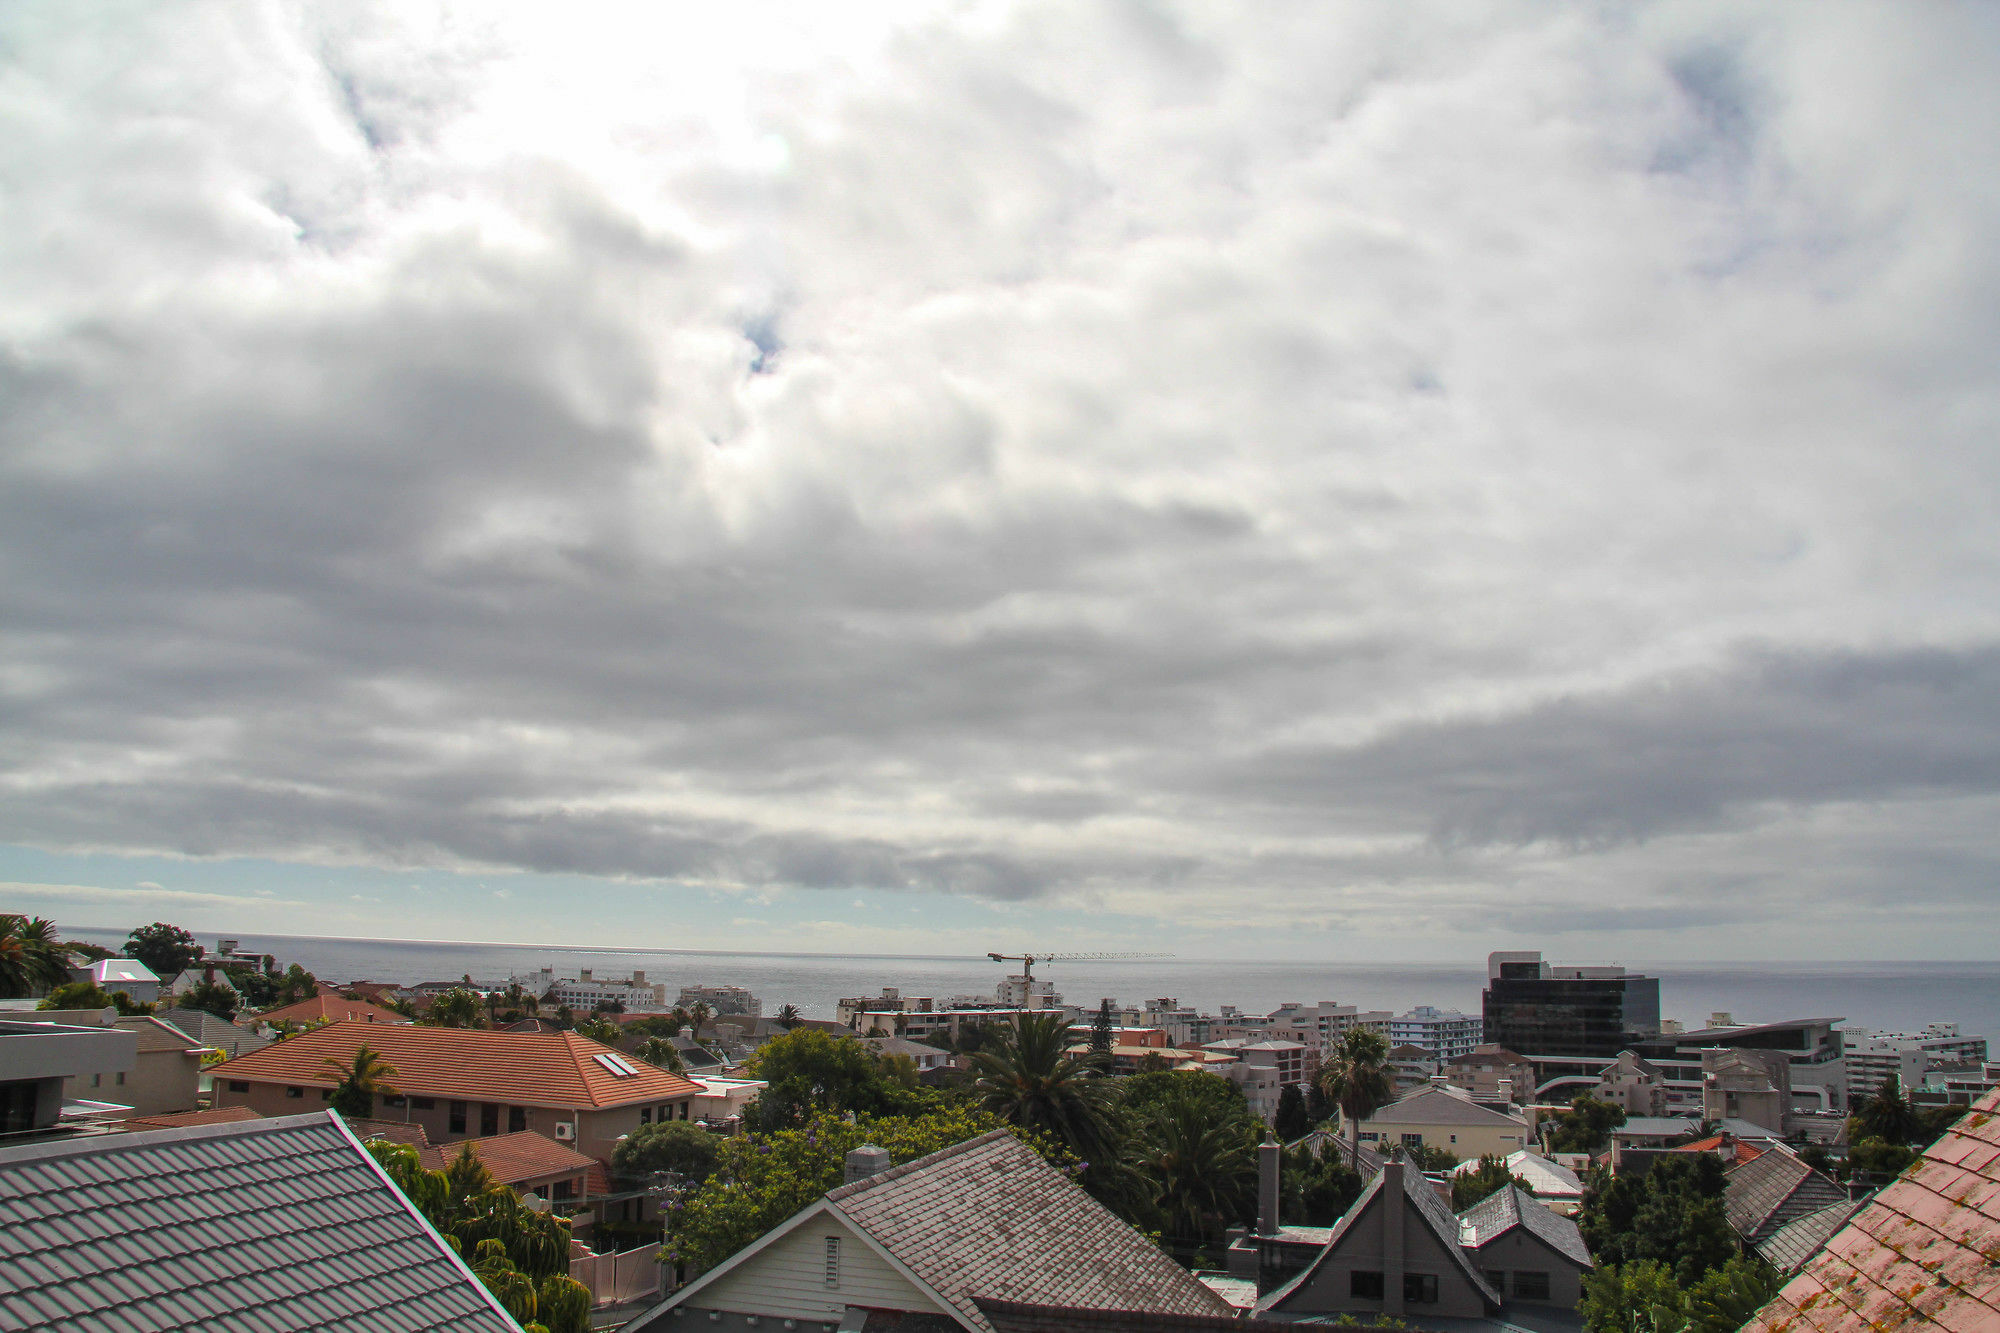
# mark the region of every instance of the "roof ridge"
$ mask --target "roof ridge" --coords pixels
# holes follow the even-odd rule
[[[310,1124],[325,1124],[335,1113],[329,1110],[304,1113],[296,1115],[173,1127],[113,1135],[90,1135],[55,1141],[0,1147],[0,1166],[85,1154],[101,1154],[140,1150],[165,1141],[177,1142],[297,1129]]]
[[[985,1133],[853,1182],[849,1182],[828,1191],[824,1197],[827,1201],[837,1202],[863,1192],[870,1188],[906,1177],[946,1159],[1002,1137],[1015,1138],[1008,1128],[996,1128]]]

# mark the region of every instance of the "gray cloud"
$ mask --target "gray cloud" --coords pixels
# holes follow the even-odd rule
[[[0,838],[33,846],[531,869],[761,886],[918,888],[1017,900],[1365,927],[1388,894],[1407,918],[1529,932],[1669,920],[1674,884],[1739,920],[1769,919],[1803,883],[1871,911],[1884,889],[1959,912],[1991,848],[1953,832],[1996,797],[1995,365],[1995,25],[1979,14],[1659,8],[1629,17],[1535,7],[1446,20],[1392,8],[1242,25],[1194,10],[1030,9],[977,26],[940,13],[873,34],[854,24],[757,51],[724,30],[670,43],[391,8],[340,19],[148,11],[127,25],[15,18],[5,43],[23,116],[0,161],[16,222],[0,238],[0,581]],[[1868,808],[1846,871],[1803,857],[1826,814]]]

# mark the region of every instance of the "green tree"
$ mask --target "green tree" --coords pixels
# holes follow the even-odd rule
[[[874,1055],[856,1038],[834,1035],[814,1028],[798,1028],[763,1044],[743,1066],[748,1074],[768,1083],[755,1106],[758,1123],[768,1131],[807,1121],[822,1111],[874,1113],[909,1104],[910,1095],[888,1083]]]
[[[973,1057],[974,1090],[980,1105],[1006,1122],[1044,1134],[1087,1163],[1107,1163],[1116,1157],[1121,1137],[1105,1093],[1107,1082],[1093,1077],[1096,1071],[1092,1057],[1068,1053],[1068,1019],[1061,1012],[1019,1014],[1012,1023],[1001,1028],[1000,1044]]]
[[[1850,1146],[1847,1162],[1850,1174],[1862,1183],[1885,1183],[1899,1175],[1917,1159],[1918,1154],[1910,1147],[1871,1136],[1860,1139]]]
[[[677,1049],[669,1038],[658,1036],[648,1036],[639,1044],[636,1053],[640,1059],[673,1073],[685,1073],[685,1065]]]
[[[1404,1147],[1403,1152],[1407,1159],[1421,1171],[1434,1174],[1454,1171],[1460,1160],[1456,1154],[1443,1147],[1418,1143]]]
[[[1093,1055],[1098,1057],[1108,1070],[1114,1044],[1111,998],[1106,997],[1101,1000],[1100,1007],[1092,1022],[1090,1048]]]
[[[1279,1103],[1274,1118],[1274,1128],[1276,1136],[1280,1141],[1289,1142],[1304,1136],[1310,1129],[1312,1124],[1304,1095],[1299,1085],[1287,1084],[1282,1087]]]
[[[697,1001],[686,1009],[688,1022],[691,1030],[690,1036],[699,1044],[701,1038],[701,1028],[714,1017],[714,1010],[705,1001]]]
[[[1359,1195],[1365,1183],[1347,1162],[1337,1144],[1326,1143],[1317,1154],[1306,1143],[1286,1150],[1281,1160],[1281,1191],[1284,1216],[1300,1225],[1329,1226],[1336,1222]]]
[[[715,1134],[688,1121],[668,1121],[643,1126],[620,1139],[613,1152],[612,1167],[623,1176],[645,1176],[657,1172],[671,1172],[678,1175],[691,1187],[697,1187],[708,1179],[715,1167],[722,1140]]]
[[[1850,1138],[1856,1141],[1869,1138],[1880,1140],[1885,1144],[1904,1145],[1917,1141],[1921,1128],[1917,1112],[1903,1093],[1898,1075],[1890,1073],[1873,1095],[1866,1099],[1850,1119]]]
[[[1769,1266],[1753,1256],[1735,1255],[1691,1285],[1681,1284],[1667,1264],[1653,1259],[1601,1268],[1585,1276],[1579,1309],[1589,1333],[1734,1333],[1774,1296],[1782,1284]]]
[[[350,1062],[345,1064],[329,1056],[323,1062],[338,1071],[340,1076],[331,1101],[332,1109],[349,1118],[369,1118],[373,1113],[375,1096],[379,1094],[393,1094],[395,1090],[388,1081],[397,1075],[396,1069],[385,1061],[380,1054],[364,1043],[356,1051]]]
[[[789,1031],[800,1025],[804,1020],[800,1011],[796,1005],[788,1003],[779,1010],[775,1018],[777,1023]]]
[[[1153,1186],[1154,1201],[1168,1244],[1185,1255],[1218,1242],[1223,1228],[1233,1222],[1253,1220],[1256,1204],[1258,1135],[1245,1123],[1215,1119],[1198,1095],[1174,1095],[1150,1108],[1133,1139],[1133,1162]]]
[[[1210,1119],[1244,1126],[1254,1133],[1261,1130],[1261,1124],[1246,1102],[1239,1086],[1225,1077],[1197,1070],[1169,1070],[1135,1075],[1115,1081],[1112,1087],[1128,1116],[1137,1122],[1167,1103],[1191,1098],[1199,1101]]]
[[[1654,1259],[1669,1265],[1680,1285],[1690,1286],[1713,1269],[1721,1267],[1736,1248],[1736,1237],[1727,1222],[1723,1202],[1724,1175],[1720,1161],[1710,1153],[1662,1154],[1644,1174],[1593,1172],[1579,1221],[1583,1237],[1601,1267]]]
[[[1393,1099],[1395,1082],[1388,1065],[1388,1042],[1379,1032],[1356,1026],[1342,1034],[1341,1040],[1321,1067],[1318,1083],[1326,1096],[1341,1112],[1346,1123],[1350,1159],[1358,1147],[1359,1124]]]
[[[1462,1212],[1493,1193],[1510,1184],[1518,1184],[1525,1189],[1531,1189],[1528,1183],[1510,1172],[1503,1158],[1482,1154],[1473,1170],[1455,1173],[1452,1182],[1452,1206],[1454,1212]]]
[[[478,995],[468,987],[456,986],[436,996],[422,1021],[428,1025],[452,1028],[479,1028],[483,1022],[482,1006]]]
[[[76,946],[57,938],[57,927],[47,918],[0,914],[0,990],[9,996],[22,996],[67,984],[78,951]]]
[[[133,930],[125,943],[125,956],[135,959],[162,978],[167,978],[190,967],[203,956],[203,951],[188,930],[163,922],[156,922]]]
[[[233,1021],[238,1011],[240,1002],[236,991],[224,982],[203,980],[182,994],[177,1001],[178,1007],[209,1012],[227,1021]]]
[[[68,983],[55,988],[36,1007],[41,1010],[64,1010],[116,1008],[120,1015],[145,1015],[155,1012],[154,1004],[135,1002],[127,991],[119,990],[108,993],[94,983],[86,980]]]
[[[1597,1154],[1608,1149],[1612,1130],[1624,1124],[1626,1115],[1622,1107],[1580,1092],[1572,1100],[1569,1109],[1552,1113],[1548,1118],[1550,1151]]]
[[[595,1014],[577,1024],[574,1030],[578,1035],[605,1045],[615,1046],[625,1035],[617,1023],[606,1017]]]
[[[1002,1125],[993,1115],[961,1104],[940,1106],[913,1117],[860,1116],[850,1122],[843,1113],[823,1109],[791,1127],[775,1131],[741,1134],[721,1141],[715,1168],[703,1185],[687,1194],[669,1213],[665,1260],[707,1270],[842,1183],[845,1153],[865,1143],[884,1148],[898,1164],[972,1138]],[[1051,1145],[1025,1132],[1021,1137],[1046,1156],[1059,1156]]]

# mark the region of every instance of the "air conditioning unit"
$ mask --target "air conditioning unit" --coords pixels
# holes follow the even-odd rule
[[[554,1135],[557,1140],[574,1140],[576,1133],[576,1125],[572,1122],[557,1122],[554,1127]]]

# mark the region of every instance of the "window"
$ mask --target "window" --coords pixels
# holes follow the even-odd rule
[[[123,1086],[126,1082],[126,1073],[121,1071],[116,1074],[116,1085]]]
[[[1355,1270],[1350,1273],[1350,1297],[1357,1299],[1380,1301],[1384,1297],[1384,1279],[1382,1271]]]
[[[1514,1294],[1517,1298],[1532,1300],[1549,1300],[1551,1293],[1550,1274],[1545,1271],[1517,1271],[1513,1273],[1514,1281]]]
[[[1456,1135],[1449,1135],[1449,1142],[1455,1145],[1457,1141]]]
[[[325,1089],[320,1092],[320,1097],[323,1102],[330,1102],[333,1095],[333,1090],[329,1089]]]
[[[1359,1142],[1367,1142],[1371,1143],[1379,1141],[1380,1134],[1376,1132],[1361,1131],[1358,1135]]]
[[[401,1108],[405,1106],[408,1098],[399,1094],[385,1094],[384,1099],[385,1106],[395,1108]]]
[[[227,1083],[228,1092],[237,1093],[248,1093],[250,1084],[246,1081],[232,1080]]]
[[[92,1075],[92,1087],[97,1088],[102,1086],[101,1081],[102,1076],[100,1072]]]
[[[1439,1288],[1437,1276],[1433,1274],[1415,1273],[1405,1273],[1403,1280],[1403,1294],[1405,1302],[1428,1303],[1436,1303],[1439,1298]]]
[[[649,1125],[652,1120],[652,1107],[643,1107],[640,1111],[640,1125]]]
[[[286,1097],[292,1099],[302,1099],[304,1091],[302,1087],[296,1086],[287,1086],[285,1093]]]
[[[1401,1133],[1400,1138],[1402,1144],[1407,1147],[1419,1146],[1423,1145],[1423,1135],[1419,1133]]]
[[[466,1132],[467,1119],[467,1103],[463,1101],[450,1101],[448,1110],[449,1116],[448,1124],[450,1133],[457,1134],[462,1134]]]
[[[552,1189],[552,1198],[559,1200],[565,1200],[572,1199],[576,1192],[576,1184],[574,1180],[566,1179],[554,1182]]]
[[[412,1097],[410,1101],[412,1108],[422,1110],[430,1110],[435,1108],[435,1099],[428,1097]]]
[[[839,1285],[839,1269],[840,1237],[828,1236],[825,1240],[825,1286],[837,1288]]]
[[[527,1113],[524,1107],[510,1106],[509,1111],[508,1126],[510,1132],[518,1132],[527,1129]]]
[[[480,1131],[481,1136],[491,1136],[499,1133],[499,1106],[484,1102],[481,1106]]]

